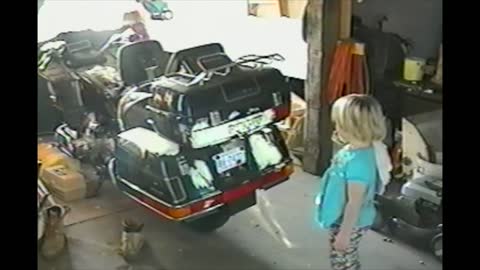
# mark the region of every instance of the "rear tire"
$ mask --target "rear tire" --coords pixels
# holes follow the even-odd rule
[[[230,217],[222,212],[220,212],[204,217],[191,221],[185,223],[186,226],[191,230],[200,233],[210,233],[215,231],[227,223]]]

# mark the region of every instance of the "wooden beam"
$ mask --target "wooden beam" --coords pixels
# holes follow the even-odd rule
[[[322,105],[323,91],[326,87],[328,73],[336,44],[339,38],[339,27],[340,1],[336,0],[309,0],[307,7],[307,31],[308,53],[308,70],[306,84],[305,94],[307,105],[307,115],[305,129],[305,137],[304,142],[305,148],[305,152],[303,160],[304,170],[309,173],[316,175],[322,174],[329,164],[332,154],[332,143],[331,139],[332,129],[330,118],[330,107]]]
[[[321,146],[320,123],[320,118],[322,79],[322,34],[323,4],[324,0],[309,0],[306,8],[307,16],[307,37],[308,49],[307,78],[305,84],[305,95],[307,106],[304,144],[305,150],[303,158],[303,167],[306,172],[313,174],[320,174],[320,154]]]

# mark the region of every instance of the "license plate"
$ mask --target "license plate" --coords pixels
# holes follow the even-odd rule
[[[217,173],[221,174],[229,170],[244,164],[246,163],[246,153],[244,148],[242,147],[237,147],[228,151],[215,155],[213,158],[215,162],[216,166]]]

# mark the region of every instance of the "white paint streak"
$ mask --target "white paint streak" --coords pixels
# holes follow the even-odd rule
[[[260,168],[262,170],[271,165],[275,165],[281,162],[282,158],[282,155],[276,146],[262,134],[253,134],[249,139],[252,148],[252,152],[254,157],[257,164]]]
[[[262,226],[261,227],[267,231],[273,238],[280,242],[288,248],[294,248],[296,247],[288,238],[286,233],[275,218],[273,214],[273,210],[271,204],[266,195],[266,192],[262,190],[257,190],[257,205],[251,208],[251,210]]]
[[[139,127],[140,128],[134,128],[121,133],[118,136],[121,138],[131,142],[138,146],[144,154],[147,151],[154,154],[163,155],[173,156],[179,154],[179,145],[171,141],[161,137],[156,133],[147,129]]]
[[[273,122],[274,118],[273,110],[272,109],[255,114],[233,121],[205,129],[199,130],[199,126],[194,126],[190,139],[193,148],[200,148],[224,142],[239,134],[250,134],[264,127]]]
[[[190,173],[189,173],[192,180],[193,185],[198,189],[210,188],[212,186],[213,178],[213,177],[206,163],[206,162],[199,160],[195,160],[194,163],[194,167],[190,167]]]

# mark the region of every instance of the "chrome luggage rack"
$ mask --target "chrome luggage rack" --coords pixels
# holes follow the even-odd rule
[[[176,73],[176,74],[189,79],[187,82],[178,80],[173,76],[167,78],[185,86],[189,86],[197,84],[202,84],[206,81],[210,80],[214,75],[221,76],[226,76],[230,74],[233,68],[238,67],[253,69],[261,68],[266,65],[270,65],[275,61],[284,61],[285,59],[283,56],[277,53],[268,55],[258,55],[252,54],[243,56],[234,61],[223,65],[211,67],[206,67],[208,60],[213,60],[214,58],[223,57],[229,59],[227,55],[222,52],[199,57],[196,62],[202,71],[198,74]]]

